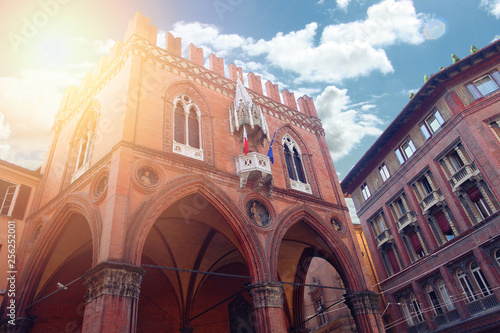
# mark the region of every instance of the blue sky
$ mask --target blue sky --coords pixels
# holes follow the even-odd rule
[[[244,76],[249,72],[262,76],[263,83],[269,80],[294,93],[296,98],[306,94],[313,97],[324,126],[331,154],[340,179],[344,177],[384,129],[409,101],[408,94],[418,90],[424,82],[424,74],[430,75],[452,64],[452,52],[462,58],[468,55],[472,44],[481,49],[500,35],[500,0],[421,0],[417,1],[313,0],[266,1],[262,0],[191,0],[177,1],[159,0],[129,1],[63,0],[17,1],[0,0],[0,55],[0,158],[33,169],[41,165],[50,140],[50,129],[63,91],[70,84],[77,85],[117,40],[122,40],[129,21],[137,11],[151,18],[152,24],[158,26],[160,47],[166,31],[183,38],[183,49],[191,43],[203,48],[206,62],[211,52],[225,59],[226,67],[232,62],[243,68]]]

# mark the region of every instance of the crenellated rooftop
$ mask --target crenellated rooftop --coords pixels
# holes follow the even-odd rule
[[[103,86],[95,83],[101,76],[101,82],[105,72],[117,72],[116,68],[110,71],[111,64],[117,59],[126,56],[132,52],[127,45],[136,41],[137,37],[156,49],[154,53],[160,55],[157,50],[165,50],[172,56],[183,59],[182,54],[182,39],[174,36],[169,32],[165,37],[165,49],[157,47],[157,26],[151,25],[149,17],[144,17],[139,11],[129,22],[124,38],[124,42],[117,41],[111,49],[108,57],[103,57],[96,66],[94,73],[87,73],[79,87],[70,86],[63,95],[56,121],[55,128],[60,118],[68,118],[70,105],[75,103],[82,107],[85,99],[81,94],[91,87]],[[284,109],[280,107],[276,108],[276,104],[259,97],[264,95],[261,77],[249,71],[247,75],[249,92],[256,97],[258,103],[266,103],[270,114],[276,116],[280,111],[285,113],[290,117],[292,111],[298,112],[299,121],[294,122],[299,125],[304,122],[305,117],[318,117],[312,97],[305,95],[296,100],[293,92],[284,89],[280,94],[278,85],[268,81],[265,84],[266,97],[271,100],[287,107]],[[219,77],[223,77],[236,83],[238,75],[243,83],[243,69],[232,63],[227,67],[227,78],[223,58],[211,53],[208,58],[209,71]],[[188,56],[187,60],[196,65],[204,68],[204,54],[203,49],[191,44],[188,47]],[[313,122],[315,127],[321,127],[319,119],[307,121],[307,123]]]

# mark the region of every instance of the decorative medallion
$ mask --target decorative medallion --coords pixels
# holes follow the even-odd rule
[[[257,200],[252,200],[247,203],[247,213],[251,220],[257,225],[263,227],[265,227],[269,225],[271,221],[270,214],[267,208],[264,204]]]
[[[343,230],[343,226],[341,222],[337,219],[336,218],[332,218],[331,221],[331,223],[333,227],[337,232],[341,232]]]
[[[95,182],[91,191],[91,195],[94,202],[100,201],[104,197],[107,190],[109,177],[109,173],[110,172],[106,171],[100,174]]]
[[[159,188],[164,181],[165,176],[161,167],[153,161],[144,159],[137,159],[133,164],[131,175],[132,183],[136,189],[146,194]]]
[[[158,184],[159,180],[159,177],[156,171],[150,167],[146,166],[138,169],[137,173],[137,177],[142,185],[146,186],[147,187],[152,187]]]

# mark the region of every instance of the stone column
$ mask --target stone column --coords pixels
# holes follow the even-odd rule
[[[143,268],[133,265],[124,263],[108,262],[102,262],[92,268],[83,276],[84,284],[87,289],[85,297],[86,302],[82,332],[135,332],[137,324],[137,310],[140,291],[140,287],[143,277],[146,273]]]
[[[26,333],[30,331],[33,325],[36,318],[32,317],[17,317],[14,322],[14,326],[12,323],[8,318],[1,321],[0,322],[0,332],[17,333]]]
[[[254,307],[254,318],[255,332],[260,333],[280,333],[286,331],[286,325],[283,307],[284,299],[284,292],[282,284],[271,282],[262,282],[249,285],[248,287],[248,291],[252,298]]]
[[[379,294],[369,291],[363,291],[345,295],[345,302],[349,308],[354,319],[355,320],[358,332],[385,332],[382,320],[380,313],[380,309],[378,301],[379,299]]]

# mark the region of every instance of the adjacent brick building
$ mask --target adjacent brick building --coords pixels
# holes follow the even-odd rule
[[[37,332],[81,331],[86,332],[306,332],[304,298],[309,289],[304,283],[311,260],[319,258],[337,272],[343,287],[344,301],[359,332],[381,332],[378,298],[365,280],[366,269],[359,257],[359,248],[325,139],[325,134],[311,98],[304,96],[296,101],[294,95],[286,90],[280,95],[277,85],[267,81],[264,96],[260,77],[248,73],[249,90],[243,86],[242,69],[230,64],[226,79],[224,61],[212,54],[208,57],[209,69],[205,68],[203,50],[190,44],[188,60],[181,57],[181,40],[167,33],[165,50],[157,46],[157,28],[138,13],[130,23],[123,42],[117,42],[108,57],[101,60],[94,73],[87,74],[79,88],[70,87],[64,96],[52,130],[52,139],[19,250],[20,268],[16,326],[2,325],[11,330]],[[248,138],[249,154],[244,153],[244,131]],[[274,164],[267,154],[272,139]]]
[[[393,321],[385,326],[395,331],[422,332],[432,331],[447,332],[467,332],[500,331],[500,301],[500,129],[500,40],[489,45],[433,75],[414,96],[407,105],[344,179],[341,185],[345,195],[353,198],[387,303],[386,313]]]
[[[16,281],[9,272],[17,270],[16,250],[21,243],[21,237],[23,233],[25,225],[25,220],[35,192],[41,177],[39,170],[33,171],[5,161],[0,160],[0,269],[0,301],[10,294],[15,293],[15,283],[13,284],[14,288],[11,288],[10,281]],[[35,234],[41,232],[38,229]]]

